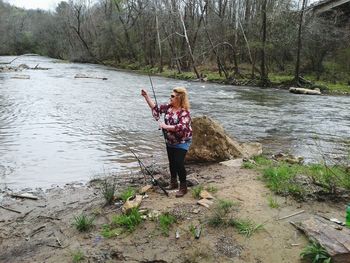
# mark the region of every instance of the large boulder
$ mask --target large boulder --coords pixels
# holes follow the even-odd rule
[[[193,137],[193,141],[189,151],[186,157],[186,161],[207,162],[220,162],[226,160],[243,157],[248,158],[262,153],[262,149],[261,144],[257,143],[249,144],[241,144],[229,137],[226,133],[221,125],[207,116],[202,116],[200,117],[196,117],[192,119]]]

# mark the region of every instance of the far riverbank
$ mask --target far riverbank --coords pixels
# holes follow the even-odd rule
[[[184,72],[186,71],[180,72],[174,69],[164,68],[161,73],[157,67],[143,66],[136,63],[126,64],[123,63],[117,64],[111,61],[104,61],[102,64],[114,67],[119,69],[142,74],[158,76],[189,81],[203,82],[239,86],[249,86],[260,87],[258,75],[253,79],[248,72],[248,66],[242,68],[242,73],[235,77],[225,78],[224,74],[219,74],[217,70],[213,70],[205,67],[201,70],[202,78],[198,79],[192,71]],[[331,95],[350,95],[350,79],[348,83],[345,81],[337,81],[316,80],[316,77],[310,75],[302,78],[302,87],[305,88],[315,89],[316,88],[321,90],[322,94]],[[296,87],[295,83],[293,82],[294,76],[290,74],[282,73],[271,73],[269,76],[270,84],[267,88],[289,89],[291,87]]]

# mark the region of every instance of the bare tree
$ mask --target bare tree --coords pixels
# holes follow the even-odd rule
[[[304,11],[307,4],[307,0],[303,0],[301,9],[300,13],[299,24],[297,46],[296,64],[295,67],[294,80],[299,87],[300,85],[299,79],[300,77],[300,55],[302,47],[302,29],[303,25]]]

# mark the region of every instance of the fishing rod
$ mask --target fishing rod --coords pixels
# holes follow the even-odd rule
[[[149,77],[150,82],[154,97],[156,106],[158,106],[157,100],[154,88],[152,80],[150,75],[148,75]]]
[[[148,74],[151,86],[155,101],[156,106],[158,109],[158,105],[156,96],[152,80],[150,74]],[[158,129],[163,131],[162,132],[164,139],[164,140],[166,144],[166,139],[165,130],[160,128]]]
[[[149,170],[144,164],[141,160],[131,148],[129,148],[129,149],[137,160],[139,164],[141,171],[144,175],[144,176],[146,175],[144,171],[146,171],[149,176],[151,176],[151,180],[153,185],[155,186],[159,186],[159,188],[163,191],[166,196],[170,196],[169,195],[165,188],[159,184],[159,182],[154,178],[153,174],[154,173],[149,171]]]

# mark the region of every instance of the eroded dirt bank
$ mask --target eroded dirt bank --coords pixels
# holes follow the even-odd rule
[[[250,219],[259,224],[263,224],[263,228],[248,238],[240,234],[232,227],[212,228],[207,223],[213,209],[200,206],[190,192],[183,198],[177,199],[172,191],[169,198],[158,191],[150,191],[142,202],[141,208],[150,211],[169,212],[177,216],[177,223],[170,228],[169,236],[164,236],[161,232],[156,220],[145,220],[131,233],[126,233],[110,238],[105,238],[101,235],[103,224],[109,224],[113,215],[121,213],[121,208],[115,205],[105,206],[101,191],[95,186],[80,186],[68,185],[64,188],[55,188],[41,194],[39,200],[19,199],[4,197],[2,206],[21,212],[17,213],[0,208],[0,262],[72,262],[74,254],[81,250],[85,258],[80,262],[242,262],[291,263],[300,262],[300,253],[307,243],[307,239],[288,222],[320,212],[331,217],[343,218],[342,205],[312,202],[308,203],[298,203],[289,198],[275,197],[280,206],[277,210],[269,207],[268,199],[272,195],[259,178],[259,174],[251,170],[229,167],[218,164],[189,166],[189,173],[198,180],[201,185],[215,187],[218,191],[213,195],[218,199],[230,200],[236,203],[232,214],[234,218]],[[91,232],[81,233],[72,224],[75,217],[83,212],[95,216],[95,226]],[[143,185],[142,175],[120,176],[121,188],[131,185]],[[202,231],[199,239],[195,239],[189,230],[191,226],[202,225]],[[280,220],[278,219],[301,210],[305,210],[303,214]],[[181,237],[175,239],[175,233],[177,229]]]

